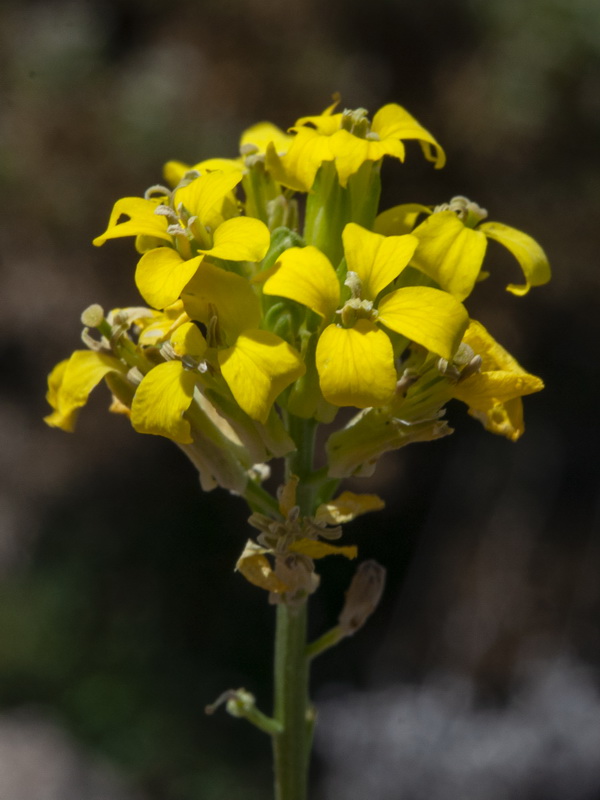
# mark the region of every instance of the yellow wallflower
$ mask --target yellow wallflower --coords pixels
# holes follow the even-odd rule
[[[489,238],[499,242],[516,258],[525,276],[525,284],[510,284],[506,287],[509,292],[520,296],[526,294],[532,286],[547,284],[551,276],[550,268],[546,254],[534,239],[521,231],[499,222],[482,222],[488,216],[486,211],[464,197],[460,196],[434,209],[414,204],[393,207],[379,215],[374,228],[380,233],[388,235],[411,232],[420,241],[411,263],[437,282],[441,288],[451,293],[462,301],[471,293],[476,282],[483,276],[482,266]],[[414,228],[417,217],[424,213],[429,216]]]
[[[341,292],[336,273],[328,259],[313,246],[287,249],[280,258],[278,270],[265,282],[263,293],[292,299],[315,311],[328,324],[322,332],[317,346],[316,361],[323,397],[333,405],[363,408],[384,405],[390,401],[395,389],[397,378],[392,342],[380,325],[401,334],[443,357],[451,358],[459,344],[468,320],[465,309],[450,294],[426,287],[405,287],[379,296],[409,263],[417,243],[413,236],[382,237],[351,222],[343,231],[344,252],[349,271],[346,283],[352,287],[353,296],[340,310]],[[333,322],[338,312],[340,323]]]
[[[115,204],[106,231],[93,241],[98,247],[109,239],[132,235],[146,237],[153,244],[142,256],[136,270],[136,284],[142,296],[151,307],[163,309],[177,301],[183,289],[198,269],[206,256],[237,261],[260,261],[269,249],[270,235],[267,227],[257,219],[235,216],[226,219],[229,195],[241,180],[241,175],[234,173],[212,172],[183,183],[168,197],[152,198],[124,198]],[[120,221],[123,216],[130,217],[125,221]],[[155,247],[162,240],[162,246]]]
[[[325,162],[334,162],[341,186],[346,187],[349,177],[357,172],[364,162],[379,162],[386,154],[403,161],[405,156],[404,140],[416,139],[420,143],[426,158],[434,163],[437,169],[445,164],[445,154],[436,139],[413,118],[405,109],[396,104],[388,104],[375,113],[372,121],[367,120],[367,112],[363,109],[334,113],[337,101],[320,115],[299,118],[291,130],[296,134],[284,156],[280,156],[274,144],[267,145],[266,163],[269,170],[278,182],[292,189],[306,192],[310,191],[319,167]]]

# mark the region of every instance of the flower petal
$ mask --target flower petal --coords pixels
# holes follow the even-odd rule
[[[269,143],[272,143],[277,153],[284,155],[294,137],[284,132],[280,128],[269,122],[260,122],[245,130],[242,134],[240,141],[240,150],[246,148],[250,145],[256,147],[256,152],[264,154]]]
[[[197,216],[200,224],[215,229],[222,221],[222,207],[227,196],[242,179],[242,173],[237,171],[225,172],[218,171],[205,173],[193,180],[188,184],[176,190],[174,198],[175,209],[181,202],[191,215]]]
[[[100,246],[110,239],[131,236],[145,235],[165,240],[171,242],[171,237],[167,232],[168,222],[166,217],[155,213],[157,206],[164,202],[164,198],[145,199],[138,197],[126,197],[117,201],[112,210],[107,228],[104,233],[93,239],[93,245]],[[131,218],[123,222],[118,221],[124,215]]]
[[[371,140],[358,137],[345,130],[338,130],[330,139],[330,149],[334,156],[336,168],[341,186],[346,188],[349,177],[357,172],[365,161],[378,161],[385,155],[390,155],[404,161],[405,148],[402,143],[396,139],[389,138],[384,141]]]
[[[188,355],[197,360],[201,359],[205,354],[208,347],[206,340],[199,329],[197,325],[191,322],[187,322],[179,326],[175,331],[171,337],[170,342],[176,354],[181,357]]]
[[[462,301],[471,293],[480,272],[487,245],[485,236],[478,230],[468,229],[453,211],[443,211],[431,215],[412,232],[420,241],[412,260],[412,264],[432,278],[444,289]]]
[[[201,251],[208,255],[228,260],[257,262],[262,260],[266,254],[270,244],[270,232],[266,225],[260,220],[247,217],[236,217],[225,221],[216,228],[213,237],[213,247],[209,250]]]
[[[388,104],[377,111],[373,118],[371,130],[379,135],[380,139],[395,138],[402,140],[417,139],[421,145],[426,159],[433,162],[436,168],[442,168],[446,160],[445,153],[434,137],[425,129],[403,108],[396,104]]]
[[[489,333],[481,323],[471,320],[463,341],[470,346],[475,354],[482,358],[480,371],[457,383],[453,390],[453,396],[468,404],[472,408],[484,410],[495,402],[506,402],[518,397],[537,392],[544,388],[543,380],[526,372],[511,354],[502,347]]]
[[[233,346],[217,353],[223,376],[240,407],[252,418],[265,424],[275,399],[284,389],[304,373],[305,367],[299,354],[287,342],[270,332],[258,330],[247,330],[237,338]]]
[[[381,290],[390,284],[408,264],[419,241],[411,235],[385,237],[370,231],[354,223],[350,223],[345,226],[342,236],[348,269],[357,273],[362,283],[362,298],[368,300],[374,300]]]
[[[412,232],[419,216],[423,214],[431,215],[431,208],[415,203],[398,205],[382,212],[376,217],[374,227],[375,232],[386,236],[407,234]]]
[[[530,236],[509,226],[495,222],[486,222],[479,225],[479,230],[489,238],[498,242],[508,249],[516,259],[522,268],[526,281],[525,285],[510,284],[506,287],[509,292],[519,296],[526,295],[531,287],[545,284],[550,280],[551,276],[550,266],[546,254],[539,244]]]
[[[368,512],[383,509],[385,505],[384,501],[376,495],[372,494],[358,494],[349,491],[345,491],[336,498],[328,503],[319,506],[316,511],[315,518],[317,522],[324,522],[330,525],[336,525],[345,524],[353,520],[358,516]]]
[[[189,422],[182,417],[192,403],[196,377],[192,371],[185,369],[180,361],[170,361],[154,367],[144,378],[138,387],[131,408],[131,423],[137,432],[164,436],[182,444],[191,444],[193,440]]]
[[[61,362],[53,369],[48,378],[48,391],[46,399],[55,411],[43,419],[49,425],[70,432],[74,430],[79,409],[86,404],[89,394],[104,377],[112,372],[126,373],[126,368],[117,358],[97,351],[83,350],[74,352],[69,359]]]
[[[321,389],[326,400],[336,406],[355,406],[359,408],[384,405],[390,401],[395,389],[397,377],[392,345],[388,336],[369,321],[362,319],[357,322],[353,328],[345,329],[335,325],[329,325],[322,333],[317,346],[316,357],[317,369],[319,373]]]
[[[453,297],[445,292],[427,287],[404,287],[384,296],[378,306],[379,315],[378,320],[394,331],[401,334],[422,345],[431,351],[447,359],[451,359],[458,348],[468,324],[468,316],[465,307]]]
[[[217,314],[220,328],[231,343],[243,330],[258,327],[261,317],[260,301],[249,280],[205,261],[188,284],[182,297],[186,311],[192,319],[208,324],[215,310]]]
[[[293,552],[308,556],[309,558],[316,559],[325,557],[329,555],[342,555],[351,560],[357,558],[358,548],[355,546],[338,546],[312,539],[305,538],[296,541],[291,544],[288,549]]]
[[[324,161],[333,161],[335,157],[331,147],[331,137],[322,135],[312,128],[300,127],[288,148],[287,152],[284,157],[279,157],[272,142],[267,146],[266,159],[266,167],[276,181],[293,190],[308,192],[313,185],[317,171]]]
[[[303,248],[293,247],[284,251],[278,261],[278,270],[264,283],[263,292],[268,295],[274,295],[294,300],[310,308],[326,320],[331,319],[340,301],[340,291],[338,279],[329,259],[314,246],[308,246]]]
[[[141,295],[148,304],[158,309],[163,309],[177,301],[186,285],[197,271],[204,257],[203,255],[187,260],[182,259],[177,251],[169,247],[159,247],[148,251],[141,257],[136,268],[135,281]]]
[[[265,555],[269,550],[261,547],[251,540],[248,540],[244,550],[237,563],[235,569],[241,573],[249,582],[268,591],[278,593],[285,593],[289,588],[277,577]]]

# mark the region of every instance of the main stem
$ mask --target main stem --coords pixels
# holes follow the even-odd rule
[[[307,780],[312,734],[312,711],[309,700],[309,660],[306,654],[307,601],[288,605],[281,603],[277,605],[277,615],[274,670],[275,676],[274,717],[282,726],[282,731],[273,737],[274,746],[275,800],[307,800]],[[288,429],[297,446],[295,453],[290,456],[286,465],[286,479],[292,474],[298,475],[297,501],[302,516],[314,513],[314,488],[309,479],[312,474],[316,422],[288,415]]]
[[[274,736],[275,800],[305,800],[307,796],[307,775],[309,762],[310,732],[308,681],[309,671],[306,655],[306,631],[307,603],[298,607],[292,609],[284,604],[278,604],[275,653],[275,703],[274,718],[283,725],[283,732]]]

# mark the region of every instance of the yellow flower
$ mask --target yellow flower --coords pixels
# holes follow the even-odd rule
[[[405,156],[403,140],[416,139],[420,143],[426,158],[434,163],[437,169],[445,164],[445,153],[431,134],[418,123],[405,109],[395,104],[388,104],[377,111],[370,123],[364,109],[333,114],[337,101],[320,115],[299,118],[291,130],[296,134],[283,157],[278,154],[273,143],[267,146],[266,163],[269,170],[278,182],[292,189],[306,192],[310,191],[319,167],[325,162],[334,162],[341,186],[346,187],[349,177],[357,172],[364,162],[379,162],[386,154],[403,161]]]
[[[525,276],[525,284],[510,284],[506,287],[509,292],[520,296],[526,294],[532,286],[542,285],[550,281],[551,273],[547,257],[540,245],[530,236],[509,226],[496,222],[482,222],[487,216],[487,212],[466,198],[460,196],[452,199],[449,204],[444,204],[433,209],[413,204],[392,208],[379,215],[374,228],[379,232],[388,235],[410,232],[420,240],[412,264],[437,282],[441,288],[449,292],[462,301],[471,293],[476,282],[486,276],[481,270],[489,239],[499,242],[516,258]],[[417,217],[423,213],[430,215],[422,223],[414,227]]]
[[[384,237],[370,232],[351,222],[343,230],[343,242],[348,271],[346,282],[353,295],[338,312],[341,301],[341,291],[336,273],[328,259],[313,246],[287,249],[280,257],[278,270],[265,282],[263,293],[289,298],[307,306],[329,323],[322,332],[317,345],[316,362],[323,397],[334,405],[359,407],[382,406],[390,402],[395,390],[397,378],[392,342],[380,324],[446,358],[451,358],[459,344],[468,320],[465,308],[448,294],[432,288],[409,286],[379,296],[409,263],[417,243],[411,235]],[[337,313],[342,325],[332,322]]]
[[[48,391],[46,399],[54,411],[43,419],[49,425],[71,433],[74,429],[80,408],[86,404],[89,394],[103,378],[114,372],[124,374],[127,370],[120,360],[108,354],[87,350],[73,352],[71,357],[57,364],[48,377]]]
[[[481,359],[480,371],[471,374],[463,380],[459,380],[453,390],[453,396],[469,405],[469,413],[481,422],[487,430],[515,441],[524,433],[523,413],[521,397],[542,390],[544,385],[541,379],[526,372],[517,362],[489,333],[479,322],[471,320],[463,340]]]
[[[142,296],[151,307],[163,309],[177,301],[184,287],[193,276],[206,256],[235,261],[260,261],[268,250],[270,239],[268,228],[260,220],[237,216],[226,218],[230,193],[241,180],[241,174],[213,172],[198,177],[177,187],[170,197],[148,198],[124,198],[115,204],[106,231],[93,241],[98,247],[108,239],[131,235],[147,237],[152,244],[151,249],[146,249],[136,268],[136,284]],[[119,222],[123,215],[130,217],[125,222]],[[155,246],[162,240],[163,246]]]

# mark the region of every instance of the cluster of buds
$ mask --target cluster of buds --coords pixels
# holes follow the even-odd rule
[[[337,101],[320,115],[300,118],[286,133],[269,123],[259,123],[242,134],[239,158],[215,158],[192,165],[171,161],[164,168],[164,183],[151,186],[142,197],[124,197],[115,203],[106,230],[93,241],[97,247],[112,239],[132,236],[139,256],[134,280],[146,305],[109,311],[93,305],[82,314],[85,347],[57,365],[49,377],[50,425],[71,431],[92,389],[104,380],[112,393],[111,411],[126,414],[137,432],[164,436],[176,442],[196,464],[204,490],[219,486],[246,497],[254,509],[253,494],[268,474],[268,461],[294,452],[293,418],[332,425],[340,408],[353,407],[357,415],[328,434],[323,481],[371,474],[382,454],[412,442],[433,440],[451,432],[443,418],[444,406],[454,398],[464,402],[487,429],[515,441],[524,430],[521,397],[542,389],[542,380],[526,372],[480,323],[470,318],[464,303],[485,273],[483,266],[488,238],[501,243],[514,255],[524,274],[524,283],[506,288],[518,296],[550,280],[550,269],[542,249],[531,237],[507,225],[486,221],[487,212],[462,196],[434,207],[407,203],[379,212],[381,162],[387,156],[404,161],[406,140],[416,140],[436,168],[444,166],[445,153],[433,136],[399,105],[387,104],[370,119],[365,109],[336,111]],[[286,516],[287,534],[272,542],[263,524],[259,547],[274,553],[277,566],[272,575],[289,591],[311,592],[310,568],[298,579],[303,554],[298,542],[317,540],[293,528],[309,524]],[[281,576],[293,561],[294,576]]]

